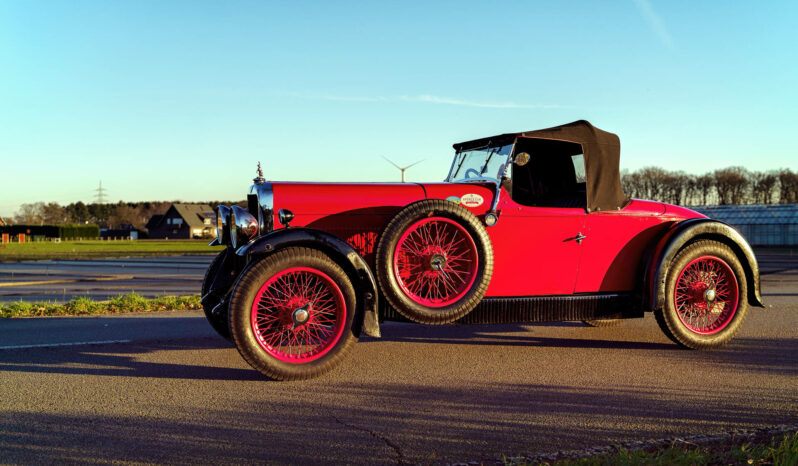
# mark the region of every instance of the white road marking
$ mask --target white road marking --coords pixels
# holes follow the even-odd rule
[[[70,346],[95,345],[104,344],[127,343],[133,340],[106,340],[104,341],[74,342],[66,343],[45,344],[27,345],[4,346],[0,346],[0,350],[26,349],[33,348],[46,348]]]
[[[120,276],[101,277],[97,277],[74,279],[43,280],[39,281],[26,281],[6,282],[0,283],[0,287],[29,286],[51,284],[58,284],[84,282],[104,281],[125,280],[130,280],[136,278],[132,275],[118,275]]]

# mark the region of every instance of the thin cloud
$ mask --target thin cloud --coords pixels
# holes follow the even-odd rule
[[[410,102],[483,108],[508,109],[525,109],[536,108],[540,109],[565,108],[564,106],[553,104],[527,104],[512,102],[495,102],[475,101],[443,97],[427,94],[408,96],[408,95],[387,97],[383,96],[346,96],[326,94],[316,94],[296,93],[292,92],[285,95],[306,99],[315,100],[344,101],[355,102]]]
[[[671,49],[675,47],[673,39],[662,21],[653,8],[649,0],[634,0],[634,2],[643,17],[648,24],[650,28],[663,44],[667,47]]]

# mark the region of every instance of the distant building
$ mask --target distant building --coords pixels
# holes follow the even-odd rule
[[[124,224],[115,229],[101,228],[100,231],[100,238],[104,239],[127,240],[137,240],[140,236],[140,232],[131,224]]]
[[[216,236],[216,228],[212,220],[216,216],[209,206],[200,204],[175,204],[171,205],[164,215],[154,215],[148,222],[146,226],[149,238],[154,239],[189,239]]]
[[[739,231],[752,246],[798,246],[798,204],[761,204],[757,205],[725,205],[688,207],[713,219],[719,220],[730,225]]]

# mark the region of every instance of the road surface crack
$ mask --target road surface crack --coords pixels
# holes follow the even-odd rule
[[[333,416],[336,422],[346,427],[368,433],[368,434],[377,439],[382,441],[390,448],[394,451],[397,457],[396,460],[398,465],[406,464],[403,453],[398,445],[393,442],[388,438],[378,433],[367,428],[362,427],[352,424],[346,423],[341,420],[337,417]]]

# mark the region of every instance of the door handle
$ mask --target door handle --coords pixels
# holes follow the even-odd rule
[[[574,237],[568,238],[565,240],[563,241],[569,241],[574,240],[579,244],[581,244],[582,240],[586,238],[587,237],[580,232]]]

